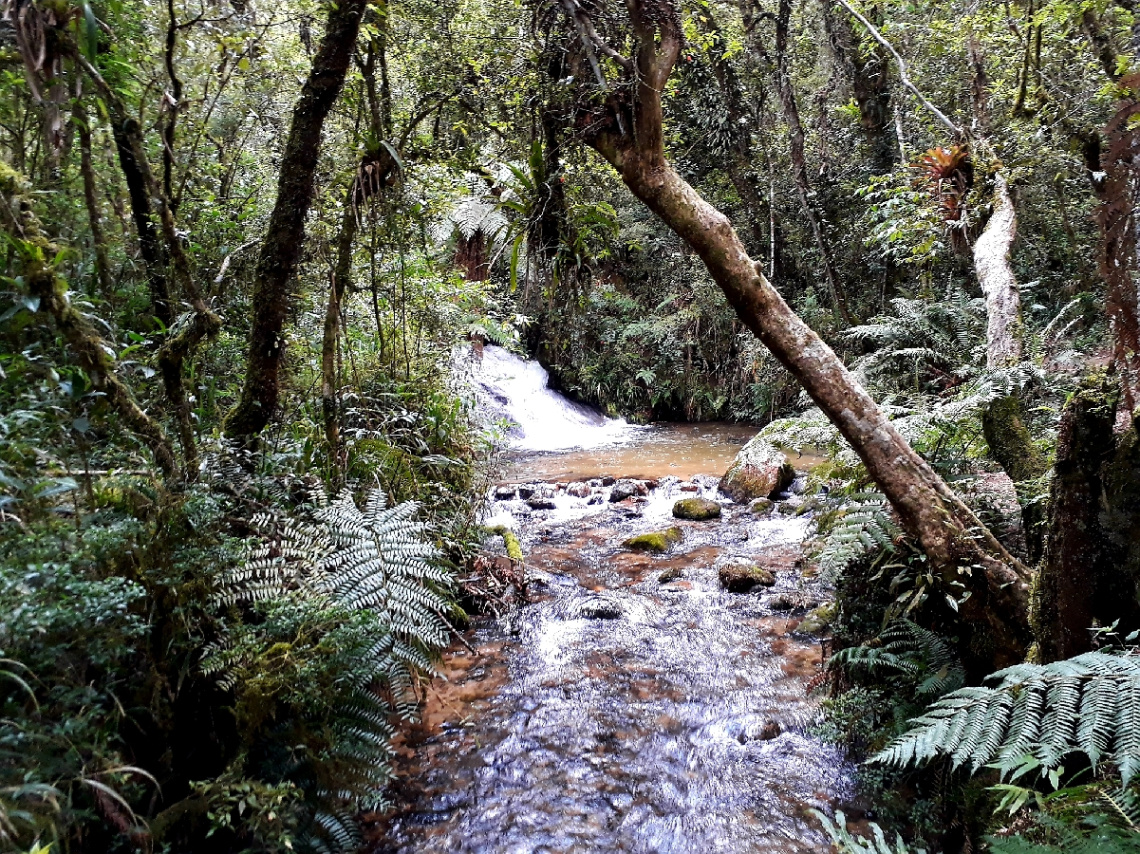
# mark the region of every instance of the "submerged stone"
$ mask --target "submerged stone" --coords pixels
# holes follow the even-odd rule
[[[753,500],[749,505],[749,511],[754,514],[761,515],[769,513],[774,506],[774,502],[770,498],[762,497]]]
[[[836,615],[836,603],[829,603],[812,610],[800,623],[796,631],[809,634],[819,634],[827,631]]]
[[[675,518],[694,521],[704,521],[721,517],[721,507],[717,502],[704,498],[694,497],[678,500],[674,505],[672,514]]]
[[[625,610],[619,601],[601,596],[592,596],[575,606],[573,610],[573,616],[577,618],[596,620],[612,620],[621,618]]]
[[[742,448],[719,484],[719,490],[738,503],[744,503],[756,498],[767,497],[787,487],[795,478],[794,470],[780,450],[760,437],[755,437]]]
[[[675,526],[665,530],[637,535],[624,541],[622,545],[628,549],[661,553],[668,551],[672,546],[681,542],[684,534],[680,528]]]
[[[669,567],[659,574],[658,579],[658,583],[665,584],[676,581],[683,578],[684,573],[682,567]]]
[[[718,578],[722,587],[729,592],[736,593],[746,593],[758,586],[773,586],[776,582],[775,574],[770,570],[744,562],[734,562],[722,566],[718,571]]]

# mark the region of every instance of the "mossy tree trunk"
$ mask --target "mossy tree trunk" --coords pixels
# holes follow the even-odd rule
[[[1028,616],[1028,571],[1017,562],[904,439],[832,350],[793,312],[750,257],[730,221],[676,173],[664,153],[662,95],[683,41],[679,17],[673,4],[659,0],[630,0],[628,7],[634,38],[634,57],[626,61],[629,85],[608,97],[605,109],[586,109],[578,121],[584,138],[616,169],[629,189],[688,243],[704,263],[740,318],[789,370],[850,443],[937,570],[948,593],[964,585],[969,594],[959,606],[964,620],[977,634],[969,643],[979,666],[997,667],[1020,660],[1030,639]]]
[[[249,442],[261,432],[277,410],[280,393],[280,374],[284,352],[283,329],[290,305],[290,281],[295,273],[304,242],[305,222],[314,193],[314,174],[318,160],[324,123],[341,90],[350,63],[367,0],[345,0],[330,6],[325,33],[294,111],[279,175],[277,197],[258,259],[252,300],[253,310],[246,373],[240,399],[226,419],[226,434]]]
[[[1035,581],[1034,622],[1040,658],[1047,662],[1068,658],[1093,648],[1090,630],[1098,615],[1098,592],[1105,554],[1105,544],[1100,518],[1103,488],[1102,467],[1112,457],[1116,399],[1114,387],[1100,381],[1085,384],[1065,406],[1059,429],[1049,512],[1049,533],[1043,564]]]
[[[893,117],[891,90],[888,72],[889,60],[876,42],[869,51],[862,50],[848,16],[844,12],[834,13],[832,0],[820,0],[823,20],[831,49],[837,63],[847,78],[860,115],[860,123],[871,153],[871,168],[874,174],[881,175],[891,171],[900,158],[900,148]],[[874,16],[874,7],[868,14]]]
[[[160,424],[142,410],[129,388],[115,373],[111,344],[101,337],[89,319],[72,305],[65,280],[57,275],[52,262],[60,253],[60,248],[49,241],[32,209],[28,188],[18,174],[0,161],[0,230],[6,232],[20,257],[21,274],[29,294],[39,301],[38,310],[52,316],[64,340],[95,389],[103,395],[108,405],[152,453],[156,464],[167,478],[177,478],[179,471],[174,452]]]

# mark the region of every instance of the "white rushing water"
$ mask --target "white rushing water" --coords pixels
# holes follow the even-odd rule
[[[635,429],[621,419],[611,419],[594,409],[571,401],[548,387],[549,373],[535,361],[522,359],[509,351],[493,345],[485,345],[481,358],[472,351],[466,351],[461,360],[462,372],[467,375],[476,395],[479,409],[489,421],[505,420],[510,423],[508,437],[511,448],[526,451],[560,451],[578,448],[594,448],[627,440]]]

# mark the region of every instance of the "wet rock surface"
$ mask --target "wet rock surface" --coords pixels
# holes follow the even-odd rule
[[[752,499],[768,497],[785,489],[794,481],[795,472],[783,453],[765,440],[757,437],[747,443],[738,454],[720,482],[720,490],[738,503],[746,503]]]
[[[591,852],[816,854],[830,849],[809,809],[832,810],[852,795],[852,769],[837,751],[808,735],[818,710],[804,685],[820,671],[819,643],[797,632],[804,603],[824,601],[827,594],[799,573],[808,516],[755,515],[745,507],[729,505],[719,521],[675,521],[672,506],[683,497],[716,498],[716,481],[662,479],[657,488],[611,502],[614,479],[598,478],[585,498],[561,489],[551,497],[556,508],[513,515],[525,499],[496,503],[495,512],[519,534],[526,556],[530,604],[498,620],[480,620],[464,636],[470,650],[457,643],[444,657],[444,676],[427,689],[424,718],[400,745],[392,812],[377,819],[369,849],[374,854]],[[735,595],[722,590],[719,569],[736,561],[775,574],[762,595]],[[684,536],[663,554],[622,548],[638,535],[659,533],[675,526]],[[779,596],[794,607],[782,611],[768,605]]]
[[[675,503],[672,511],[674,518],[695,521],[705,521],[720,518],[722,512],[721,507],[717,502],[710,499],[693,497],[679,500]]]

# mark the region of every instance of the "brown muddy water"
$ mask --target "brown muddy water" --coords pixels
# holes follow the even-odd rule
[[[372,854],[435,852],[506,854],[561,852],[637,852],[669,854],[798,854],[831,850],[810,809],[832,812],[853,796],[852,769],[839,752],[809,734],[819,709],[804,687],[821,670],[820,640],[795,631],[806,611],[829,595],[803,566],[801,546],[811,519],[778,513],[758,517],[716,495],[716,478],[753,431],[690,425],[642,433],[623,447],[520,457],[511,470],[515,483],[547,482],[554,509],[535,511],[520,499],[493,502],[492,511],[518,532],[526,555],[529,604],[500,619],[482,618],[443,656],[442,675],[428,688],[424,716],[399,745],[393,811],[376,823]],[[776,585],[746,594],[726,594],[716,580],[719,565],[740,557],[776,571]],[[600,478],[587,496],[572,497],[552,482],[605,475],[657,479],[649,493],[612,504]],[[626,537],[676,524],[685,539],[664,556],[635,553],[620,546]],[[676,499],[698,494],[721,501],[722,518],[706,522],[675,522],[670,511]],[[677,580],[660,580],[667,569]]]

